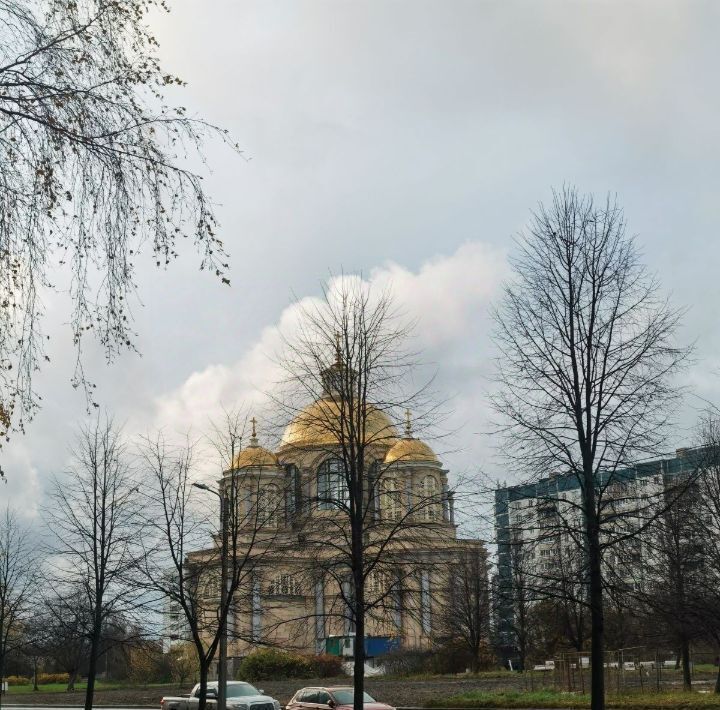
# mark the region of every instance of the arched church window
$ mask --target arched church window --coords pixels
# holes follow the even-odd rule
[[[261,525],[266,525],[272,527],[277,527],[280,513],[281,502],[280,489],[274,482],[269,484],[261,485],[258,491],[257,500],[258,522]]]
[[[220,598],[221,579],[219,572],[211,571],[204,574],[201,581],[201,597],[207,600]]]
[[[402,494],[399,481],[391,476],[382,480],[382,491],[381,506],[382,516],[386,519],[392,521],[399,521],[402,517]]]
[[[318,470],[317,477],[317,490],[318,508],[324,510],[329,510],[344,506],[349,503],[349,493],[342,462],[338,459],[328,459],[322,463]]]
[[[302,589],[299,580],[291,574],[286,573],[276,576],[271,582],[268,590],[268,594],[274,596],[298,596],[302,595]]]
[[[286,507],[289,520],[301,511],[301,488],[300,471],[297,466],[293,464],[286,465]]]
[[[438,519],[439,490],[437,481],[434,476],[428,475],[422,480],[421,494],[422,498],[421,503],[423,511],[423,516],[426,521],[430,522]]]

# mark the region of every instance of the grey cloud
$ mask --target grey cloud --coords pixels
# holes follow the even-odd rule
[[[716,39],[720,8],[717,2],[460,2],[403,0],[354,3],[331,0],[176,2],[170,16],[155,18],[166,68],[183,76],[190,85],[173,96],[193,113],[227,126],[251,160],[236,159],[218,145],[208,147],[208,185],[220,205],[224,239],[234,258],[230,290],[197,271],[197,262],[188,253],[166,273],[146,264],[139,269],[143,306],[136,309],[142,358],[129,354],[105,370],[100,353],[88,347],[90,371],[100,385],[101,402],[123,419],[145,419],[157,400],[209,365],[237,363],[296,295],[314,295],[330,271],[369,271],[391,260],[414,273],[435,255],[452,255],[464,242],[482,242],[507,251],[534,204],[549,197],[550,188],[568,181],[587,191],[616,193],[649,263],[678,303],[692,305],[681,337],[698,341],[698,360],[688,380],[698,395],[719,400],[716,353],[720,350],[716,311],[720,296],[717,194],[720,190],[717,73],[720,49]],[[468,314],[466,339],[427,353],[439,368],[438,384],[455,396],[456,421],[464,426],[456,435],[454,465],[467,466],[491,454],[475,433],[484,429],[488,413],[482,401],[491,355],[484,313]],[[73,422],[84,416],[84,400],[68,386],[73,350],[59,333],[50,351],[57,365],[42,378],[46,407],[25,436],[1,455],[18,482],[35,469],[39,487],[50,472],[61,467]],[[677,438],[686,439],[695,412],[689,403]],[[13,496],[23,496],[23,484],[13,482]]]

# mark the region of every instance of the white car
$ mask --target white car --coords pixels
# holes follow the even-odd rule
[[[235,710],[280,710],[280,703],[275,699],[266,695],[249,683],[238,681],[227,681],[227,688],[226,707]],[[189,696],[175,697],[164,697],[160,700],[161,710],[196,710],[199,702],[200,685],[198,682]],[[208,707],[215,708],[217,701],[217,681],[207,682],[206,699]]]

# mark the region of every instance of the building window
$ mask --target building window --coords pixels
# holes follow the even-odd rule
[[[402,492],[398,480],[394,478],[387,478],[382,481],[382,514],[385,519],[392,521],[401,521],[403,512],[402,507]]]
[[[390,580],[386,572],[377,570],[373,570],[366,579],[365,586],[365,590],[368,597],[375,600],[385,597],[388,593],[391,586]]]
[[[438,520],[438,485],[435,477],[428,475],[423,479],[422,486],[422,502],[424,518],[427,522]]]
[[[431,611],[431,588],[430,575],[427,570],[422,570],[420,576],[420,598],[421,626],[424,633],[429,636],[432,630]]]
[[[265,525],[271,527],[277,527],[281,503],[280,490],[276,484],[270,483],[261,486],[258,491],[257,498],[258,521],[260,525]]]
[[[300,498],[301,493],[300,486],[300,473],[298,467],[293,464],[289,464],[286,468],[286,483],[285,487],[286,493],[286,509],[288,519],[292,519],[300,510],[301,505]]]
[[[254,578],[252,581],[252,597],[251,601],[252,605],[251,612],[251,640],[255,642],[259,641],[261,637],[262,625],[262,609],[260,583],[259,578]]]
[[[201,584],[201,597],[207,600],[212,599],[216,599],[220,597],[221,583],[220,585],[221,579],[219,573],[212,571],[203,576]]]
[[[290,574],[281,574],[273,579],[268,589],[268,594],[274,596],[302,596],[302,591],[300,583],[297,578]]]
[[[317,490],[318,508],[324,510],[330,510],[336,508],[347,506],[349,502],[349,493],[347,483],[343,469],[342,461],[335,459],[329,459],[322,463],[318,470],[317,479]]]

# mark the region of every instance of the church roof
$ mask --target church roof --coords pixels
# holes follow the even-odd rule
[[[397,441],[387,453],[385,459],[385,463],[388,464],[399,462],[405,462],[418,463],[422,462],[440,464],[439,459],[429,445],[413,436],[412,431],[411,412],[407,408],[406,413],[405,436],[401,439]]]
[[[404,438],[399,440],[387,453],[384,462],[388,464],[398,462],[426,462],[439,463],[439,459],[430,447],[424,442],[415,438]]]
[[[253,417],[251,421],[252,425],[252,433],[249,446],[239,452],[233,462],[232,469],[268,467],[277,467],[280,465],[276,456],[269,450],[259,445],[256,433],[256,419]]]
[[[325,397],[317,400],[303,409],[298,414],[286,428],[281,441],[281,447],[302,447],[307,448],[337,445],[341,419],[341,412],[338,404],[332,397]],[[394,445],[397,439],[397,432],[388,415],[369,403],[366,412],[366,443],[390,446]]]

